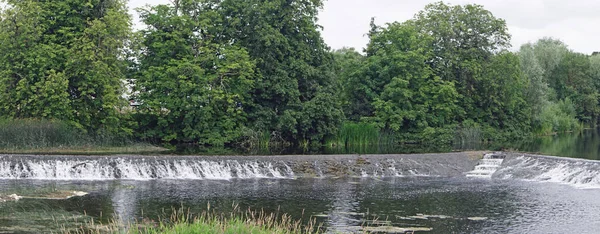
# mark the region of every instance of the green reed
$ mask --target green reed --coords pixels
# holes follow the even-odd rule
[[[348,122],[343,124],[338,133],[333,139],[329,141],[328,145],[338,147],[354,146],[363,145],[373,145],[380,144],[383,136],[387,142],[387,135],[382,135],[380,131],[374,125],[367,123],[352,123]]]
[[[88,147],[97,147],[120,146],[128,144],[132,142],[112,134],[100,131],[93,133],[87,133],[63,121],[39,119],[2,119],[0,122],[0,149],[9,151],[14,150],[29,150],[59,148]]]

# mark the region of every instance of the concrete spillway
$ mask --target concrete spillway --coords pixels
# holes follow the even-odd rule
[[[27,155],[0,155],[0,179],[68,180],[143,180],[166,179],[196,180],[211,179],[219,180],[259,178],[333,177],[338,176],[375,177],[426,176],[461,176],[466,171],[471,170],[478,160],[466,153],[448,153],[444,154],[399,155],[310,155],[274,156],[49,156]]]

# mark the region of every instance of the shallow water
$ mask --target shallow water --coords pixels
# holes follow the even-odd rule
[[[6,180],[0,181],[0,193],[24,193],[46,189],[55,190],[83,190],[91,193],[87,196],[61,200],[23,200],[15,202],[0,203],[0,233],[11,232],[38,233],[61,229],[57,223],[65,223],[65,217],[85,214],[104,222],[118,218],[126,220],[156,219],[163,214],[169,214],[172,208],[187,207],[192,212],[202,212],[210,202],[211,208],[223,211],[231,210],[232,204],[237,204],[243,209],[249,208],[290,214],[296,218],[315,216],[329,231],[350,232],[359,231],[361,226],[375,226],[368,221],[378,220],[387,226],[406,227],[426,227],[433,228],[429,233],[598,233],[600,229],[598,214],[600,210],[600,189],[579,189],[566,185],[515,180],[426,177],[409,177],[405,178],[337,178],[197,180],[109,181],[96,182],[84,181],[58,181]]]

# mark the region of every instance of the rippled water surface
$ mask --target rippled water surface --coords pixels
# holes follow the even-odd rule
[[[336,178],[200,180],[107,181],[97,182],[14,180],[0,180],[0,194],[20,193],[25,194],[43,190],[73,190],[88,191],[90,195],[63,200],[46,200],[24,199],[17,202],[0,203],[0,233],[12,232],[35,233],[59,230],[64,220],[85,215],[93,217],[98,221],[103,222],[118,218],[126,220],[156,219],[173,208],[186,207],[192,212],[202,212],[210,202],[212,209],[228,211],[234,203],[243,208],[259,209],[289,213],[296,218],[315,216],[329,231],[348,232],[359,231],[361,226],[380,225],[403,227],[428,227],[433,229],[427,233],[600,233],[600,189],[579,189],[566,185],[515,180],[426,177],[403,178]]]

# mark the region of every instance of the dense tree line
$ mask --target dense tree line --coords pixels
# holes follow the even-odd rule
[[[547,38],[521,46],[518,52],[510,52],[510,38],[505,21],[478,5],[448,5],[440,2],[428,5],[411,20],[380,25],[371,20],[370,41],[364,51],[347,48],[331,51],[321,37],[316,15],[323,5],[323,0],[175,0],[169,5],[149,6],[138,10],[144,29],[133,31],[125,0],[66,0],[58,1],[6,0],[0,16],[0,115],[4,118],[38,118],[62,120],[88,133],[104,132],[160,142],[191,142],[204,145],[253,144],[260,141],[297,144],[323,143],[336,137],[342,126],[366,126],[398,136],[395,141],[425,142],[429,139],[438,142],[473,140],[493,140],[510,137],[578,130],[584,125],[595,126],[599,118],[600,57],[575,53],[559,40]],[[124,95],[127,82],[131,84],[132,98],[140,106],[130,107]]]

